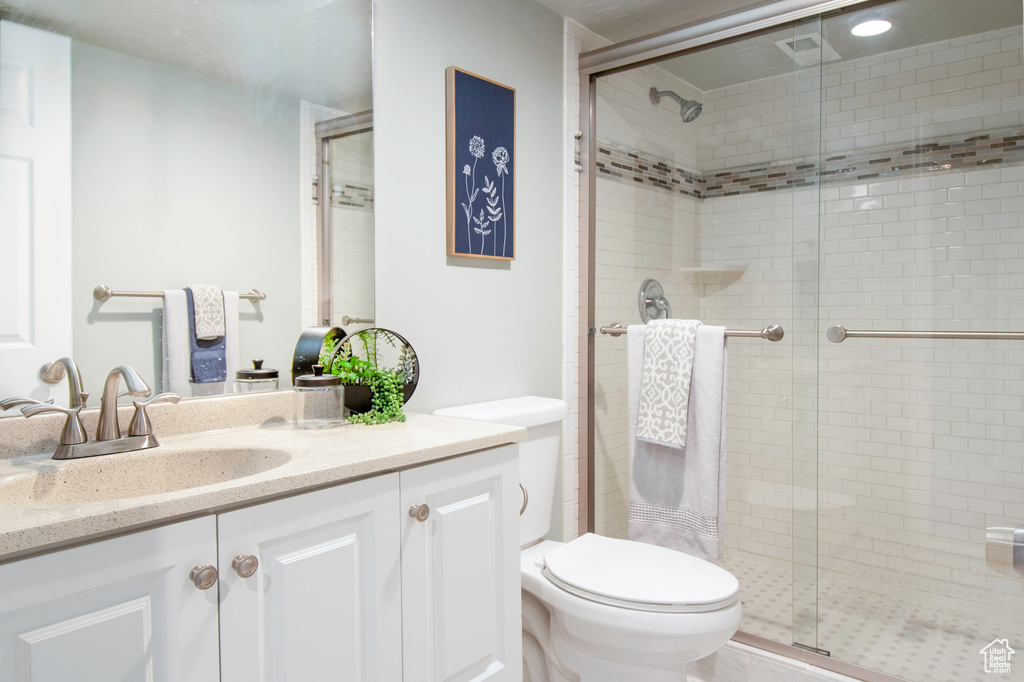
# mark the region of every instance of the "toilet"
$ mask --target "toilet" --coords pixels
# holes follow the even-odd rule
[[[714,564],[674,550],[638,542],[588,534],[566,543],[543,539],[550,529],[561,438],[561,423],[568,413],[565,401],[538,397],[521,397],[436,410],[434,415],[524,427],[528,429],[527,439],[520,442],[520,475],[523,503],[520,525],[524,682],[686,682],[686,663],[709,655],[725,644],[738,629],[742,614],[736,577]]]

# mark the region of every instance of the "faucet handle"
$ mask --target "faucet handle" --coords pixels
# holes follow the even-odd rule
[[[60,439],[60,445],[78,445],[86,442],[87,438],[85,429],[79,415],[82,407],[66,408],[52,404],[42,403],[23,407],[22,412],[25,417],[29,418],[38,414],[53,412],[59,412],[67,415]]]
[[[135,408],[135,412],[129,427],[129,436],[143,436],[152,435],[152,425],[149,419],[146,409],[149,405],[156,403],[170,403],[175,404],[179,402],[181,398],[178,394],[168,393],[162,393],[143,401],[134,401]]]
[[[0,401],[0,410],[6,411],[15,407],[35,405],[53,404],[53,399],[46,401],[40,401],[29,398],[13,397]]]

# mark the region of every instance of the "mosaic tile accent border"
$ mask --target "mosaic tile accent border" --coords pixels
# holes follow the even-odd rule
[[[1024,163],[1024,129],[1016,128],[912,145],[896,146],[828,157],[823,163],[807,161],[773,165],[757,165],[699,175],[651,155],[605,143],[598,143],[596,167],[600,177],[647,185],[698,199],[715,198],[837,183],[892,179],[937,172],[973,169],[988,165]]]
[[[372,187],[336,182],[332,185],[331,202],[332,206],[348,208],[363,209],[372,211],[374,207],[374,192]],[[312,184],[313,205],[318,204],[318,181],[314,180]]]

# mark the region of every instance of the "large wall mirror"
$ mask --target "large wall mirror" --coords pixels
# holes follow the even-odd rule
[[[250,2],[246,0],[0,0],[0,265],[6,291],[0,299],[0,398],[24,396],[67,404],[67,386],[43,384],[38,377],[40,366],[67,354],[76,360],[95,408],[107,373],[117,365],[131,364],[155,391],[168,389],[167,346],[162,292],[209,284],[239,294],[234,359],[240,369],[257,359],[280,371],[280,388],[290,388],[292,351],[302,330],[315,325],[371,326],[373,315],[373,184],[371,0],[290,0],[286,2]],[[233,371],[222,386],[195,386],[191,396],[233,392]],[[97,285],[119,292],[152,293],[153,297],[114,296],[103,302],[93,296]]]

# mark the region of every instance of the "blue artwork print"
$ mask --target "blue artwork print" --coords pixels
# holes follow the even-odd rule
[[[452,67],[449,73],[449,118],[449,254],[508,260],[514,259],[515,241],[514,223],[515,205],[515,90]]]

